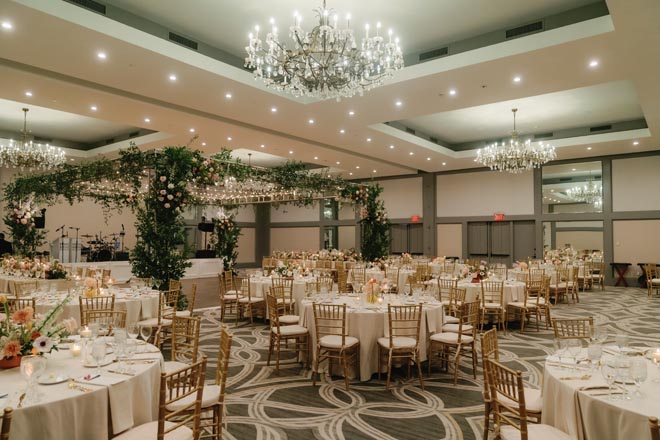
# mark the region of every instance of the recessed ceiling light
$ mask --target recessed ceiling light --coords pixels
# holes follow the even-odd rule
[[[410,157],[411,156],[414,155],[414,152],[409,152]]]
[[[371,171],[374,173],[375,173],[378,171],[375,169]]]
[[[190,128],[189,131],[189,132],[194,133],[195,131],[195,129],[194,128]]]
[[[573,173],[574,172],[578,170],[576,168],[572,168]]]
[[[358,165],[354,168],[359,169],[360,169],[360,166]]]
[[[442,165],[445,166],[446,166],[446,162],[442,162]]]
[[[589,62],[589,67],[594,68],[598,67],[599,65],[599,61],[595,59]]]
[[[587,150],[592,150],[592,147],[587,147]]]
[[[26,97],[32,97],[33,95],[34,94],[30,91],[26,91],[25,94]]]
[[[95,111],[99,110],[97,109],[99,108],[95,105],[91,105],[93,106],[90,106],[90,110]]]
[[[345,132],[345,130],[343,129],[341,129],[339,130],[340,134],[344,134]]]
[[[266,145],[262,144],[261,143],[260,148],[265,148],[265,146]]]
[[[105,52],[101,51],[99,52],[97,52],[97,58],[103,60],[107,59],[107,54]]]
[[[271,110],[271,112],[275,113],[277,112],[277,108],[276,107],[272,107]]]
[[[177,81],[177,76],[173,74],[170,74],[169,76],[169,80],[173,82],[176,81]]]
[[[351,172],[349,172],[349,175],[351,176],[354,174]]]
[[[513,78],[513,82],[516,83],[520,83],[522,79],[520,76],[516,76]]]
[[[336,165],[340,165],[340,161],[336,161]]]
[[[639,145],[639,141],[634,141],[633,144],[634,145],[636,146]]]
[[[202,146],[206,146],[206,142],[202,142]]]
[[[457,92],[455,89],[450,89],[449,91],[449,95],[454,96],[458,93]]]
[[[3,21],[1,24],[2,28],[6,30],[10,30],[13,29],[13,26],[11,22],[7,21]]]
[[[550,192],[554,192],[554,189],[551,189]]]
[[[226,99],[231,99],[233,95],[230,93],[226,93],[225,96]]]
[[[396,106],[399,107],[403,105],[402,101],[398,100],[395,103]]]
[[[146,123],[150,123],[151,122],[150,118],[144,118],[144,122]]]
[[[371,138],[367,138],[366,140],[367,142],[371,142],[373,140]]]
[[[427,161],[431,161],[431,157],[427,157],[426,159]]]
[[[232,137],[227,137],[227,141],[232,141]]]
[[[315,155],[314,160],[318,160],[319,159],[317,155],[316,157]]]
[[[356,113],[352,110],[351,109],[348,113],[349,116],[354,116],[355,114]]]
[[[390,145],[389,147],[390,149],[394,149],[396,147],[394,145]]]
[[[310,125],[315,123],[314,119],[309,119],[308,122]]]
[[[294,153],[293,150],[290,150],[289,153],[290,155]]]

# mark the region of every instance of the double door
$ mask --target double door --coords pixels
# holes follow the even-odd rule
[[[392,224],[390,228],[390,235],[391,239],[390,248],[390,253],[393,254],[407,253],[422,255],[424,250],[423,241],[423,224],[419,223],[415,223],[413,224]]]
[[[502,263],[510,266],[516,260],[522,261],[536,257],[535,240],[535,221],[503,221],[501,222],[468,222],[468,258],[485,260],[491,263]]]

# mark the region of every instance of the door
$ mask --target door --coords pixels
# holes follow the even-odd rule
[[[514,261],[525,261],[529,258],[536,258],[535,236],[536,234],[534,221],[516,221],[514,224]]]

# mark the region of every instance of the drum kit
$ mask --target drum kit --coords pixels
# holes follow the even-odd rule
[[[84,234],[80,237],[87,241],[83,245],[82,250],[82,254],[87,256],[87,262],[99,262],[112,261],[115,259],[115,255],[123,246],[124,230],[120,233],[113,233],[104,236],[102,233],[95,235]]]

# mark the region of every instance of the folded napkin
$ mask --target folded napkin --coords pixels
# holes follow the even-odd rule
[[[75,378],[75,381],[82,384],[86,384],[102,386],[109,386],[124,381],[128,376],[121,375],[117,375],[112,373],[107,372],[103,372],[100,376],[93,379],[85,379],[85,377],[89,377],[87,375]],[[92,374],[91,377],[93,378],[97,374]]]

